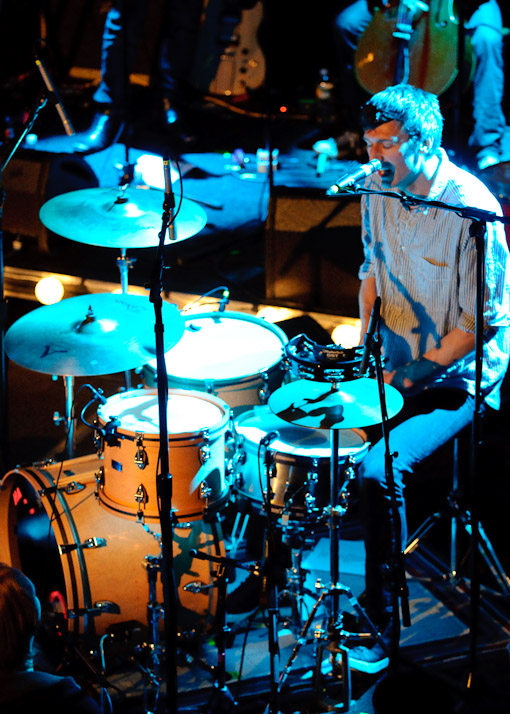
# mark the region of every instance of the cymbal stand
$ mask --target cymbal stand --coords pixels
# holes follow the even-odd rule
[[[4,472],[9,464],[9,435],[8,412],[8,394],[7,365],[5,349],[5,334],[7,322],[7,302],[5,298],[4,267],[4,245],[3,222],[3,212],[6,195],[6,191],[3,187],[3,175],[10,161],[25,138],[32,130],[40,113],[48,102],[48,93],[42,93],[38,99],[37,106],[34,107],[21,131],[6,147],[0,158],[0,448],[0,466]]]
[[[126,252],[126,248],[121,248],[121,254],[116,263],[119,270],[121,287],[121,294],[128,294],[128,271],[137,260],[134,258],[128,258]],[[131,380],[131,372],[127,370],[124,374],[125,378],[125,387],[126,391],[130,390],[132,385]]]
[[[154,556],[148,555],[145,556],[149,587],[149,599],[147,607],[147,619],[151,634],[151,640],[149,650],[152,663],[152,669],[147,671],[149,682],[148,686],[144,686],[144,708],[147,713],[156,711],[159,698],[160,686],[160,660],[159,656],[161,649],[160,643],[159,624],[163,613],[163,609],[161,605],[157,600],[157,578],[160,571],[160,562],[161,556]]]
[[[266,712],[273,714],[278,712],[278,703],[279,689],[278,685],[279,675],[279,659],[280,655],[277,631],[278,603],[278,589],[274,570],[276,565],[276,537],[272,509],[272,499],[271,478],[275,472],[274,454],[262,440],[261,445],[265,450],[266,493],[264,503],[267,519],[267,553],[265,565],[266,574],[264,578],[263,593],[267,602],[266,609],[268,616],[268,642],[270,661],[270,697]]]
[[[126,248],[121,247],[121,254],[116,263],[119,270],[121,287],[121,294],[128,294],[128,272],[136,261],[136,258],[127,258]],[[120,195],[123,195],[134,178],[134,164],[129,164],[129,147],[126,142],[125,151],[126,159],[123,168],[122,175],[119,181],[119,189]],[[126,391],[130,390],[132,385],[131,380],[131,371],[125,371],[125,387]]]
[[[74,417],[73,416],[74,390],[74,377],[70,375],[63,375],[65,395],[65,416],[61,416],[58,411],[54,413],[53,420],[56,425],[64,424],[66,431],[66,448],[67,458],[70,459],[74,457],[76,445]]]

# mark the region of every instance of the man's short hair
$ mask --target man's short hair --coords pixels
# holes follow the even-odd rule
[[[444,121],[441,112],[437,96],[431,93],[408,84],[399,84],[388,87],[374,95],[363,107],[361,115],[361,121],[364,130],[372,130],[385,123],[393,120],[398,121],[402,124],[402,128],[412,137],[422,142],[427,139],[432,139],[432,151],[437,150],[441,144]]]
[[[32,582],[18,570],[4,563],[0,563],[0,670],[15,670],[22,667],[25,659],[29,653],[31,640],[38,626],[39,612],[35,589]]]

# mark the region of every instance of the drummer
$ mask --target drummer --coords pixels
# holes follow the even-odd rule
[[[404,409],[390,422],[390,445],[403,551],[407,541],[404,482],[418,464],[470,424],[474,413],[475,365],[476,246],[470,235],[470,222],[451,211],[425,206],[409,207],[396,198],[365,194],[361,201],[364,260],[359,272],[361,283],[359,299],[363,338],[367,330],[377,295],[381,300],[380,332],[385,363],[384,379],[404,394]],[[502,213],[499,204],[486,187],[474,176],[451,163],[441,144],[443,121],[436,96],[408,85],[394,85],[374,95],[362,109],[362,126],[370,160],[379,159],[383,168],[366,181],[366,188],[394,192]],[[381,630],[383,642],[392,641],[392,584],[395,579],[390,564],[392,536],[389,493],[385,473],[385,444],[372,440],[373,446],[360,466],[362,512],[366,550],[366,613]],[[500,402],[500,387],[508,365],[510,312],[508,270],[508,250],[502,223],[487,223],[485,274],[483,370],[481,385],[486,405],[498,410]],[[350,650],[351,667],[370,673],[381,671],[389,662],[379,643]]]

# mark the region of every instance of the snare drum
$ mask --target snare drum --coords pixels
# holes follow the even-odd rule
[[[278,437],[271,441],[269,447],[273,455],[275,470],[271,483],[273,511],[290,513],[297,517],[302,517],[312,510],[325,508],[330,502],[330,465],[331,451],[330,434],[329,430],[311,429],[289,423],[274,415],[267,406],[261,406],[242,414],[235,420],[235,429],[239,442],[240,455],[237,479],[239,493],[257,504],[263,505],[262,492],[266,490],[267,479],[264,460],[265,448],[259,448],[261,440],[272,431],[278,432]],[[360,429],[339,430],[339,459],[342,466],[354,466],[360,463],[369,450],[366,434]]]
[[[168,378],[170,387],[203,391],[218,396],[238,412],[241,408],[265,403],[270,394],[283,383],[283,349],[288,340],[284,332],[276,326],[252,315],[233,312],[214,312],[191,315],[185,319],[185,329],[183,337],[165,356]],[[148,387],[154,386],[156,379],[156,359],[144,366],[144,380]]]
[[[149,521],[159,520],[156,479],[158,468],[159,446],[159,423],[157,390],[141,389],[117,394],[108,398],[106,404],[98,407],[98,422],[102,435],[102,449],[104,457],[99,494],[101,504],[127,519],[142,516]],[[229,406],[220,399],[204,393],[171,389],[168,396],[169,469],[172,476],[172,507],[178,519],[191,520],[202,517],[207,508],[220,506],[228,495],[228,486],[225,479],[225,435],[230,417]]]
[[[149,588],[146,556],[160,555],[159,526],[152,526],[148,529],[135,521],[119,518],[112,512],[100,507],[95,496],[97,474],[102,463],[98,456],[92,455],[67,461],[63,464],[39,465],[11,471],[4,476],[0,490],[0,515],[3,526],[0,530],[0,560],[20,569],[33,580],[44,608],[50,602],[57,602],[68,621],[68,628],[75,633],[103,634],[109,626],[133,620],[146,625]],[[210,555],[224,557],[225,551],[220,525],[215,522],[196,521],[177,526],[174,531],[173,546],[173,562],[178,594],[177,626],[181,633],[194,637],[213,628],[217,609],[217,589],[214,585],[215,564],[190,556],[190,550],[196,549]],[[158,603],[163,603],[161,579],[158,574],[156,595]]]

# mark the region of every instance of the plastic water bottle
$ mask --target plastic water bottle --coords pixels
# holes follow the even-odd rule
[[[335,121],[334,100],[333,94],[335,86],[333,81],[327,68],[321,68],[316,86],[315,92],[317,104],[317,117],[320,122],[327,123],[331,123]]]

